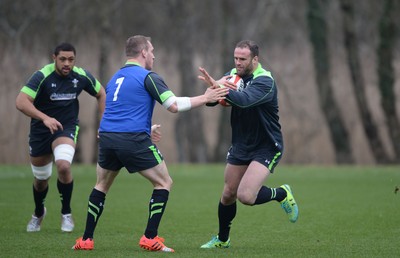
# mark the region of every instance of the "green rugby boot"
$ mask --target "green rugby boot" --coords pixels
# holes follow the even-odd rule
[[[220,240],[219,240],[218,236],[214,236],[210,241],[202,245],[200,248],[208,249],[215,248],[228,248],[230,245],[230,239],[224,242]]]
[[[289,185],[285,184],[279,187],[283,188],[286,191],[287,195],[285,199],[280,202],[282,209],[288,214],[289,220],[289,221],[293,223],[297,221],[299,212],[298,210],[298,206],[294,198],[293,194]]]

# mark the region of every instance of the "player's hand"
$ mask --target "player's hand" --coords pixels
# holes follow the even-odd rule
[[[211,103],[216,102],[220,100],[225,99],[225,96],[228,94],[229,90],[228,88],[222,88],[218,86],[217,88],[211,87],[207,88],[206,93],[205,91],[204,95],[206,98],[206,103]]]
[[[161,139],[162,135],[160,129],[161,125],[157,124],[155,124],[151,126],[151,138],[152,142],[159,142]]]
[[[52,135],[53,134],[60,129],[61,130],[63,130],[63,126],[62,125],[59,121],[54,118],[50,117],[49,117],[45,119],[44,118],[43,122],[46,127],[49,128],[49,129]]]
[[[199,67],[199,71],[204,75],[199,75],[198,78],[199,79],[207,83],[210,87],[215,88],[219,87],[219,85],[217,81],[209,75],[209,74],[203,67]]]

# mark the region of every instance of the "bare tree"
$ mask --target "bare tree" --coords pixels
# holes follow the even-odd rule
[[[180,71],[181,91],[178,95],[185,96],[191,96],[198,95],[204,87],[195,87],[199,83],[194,72],[194,65],[193,58],[196,48],[197,42],[194,41],[194,32],[199,27],[196,2],[186,1],[171,1],[169,6],[170,12],[175,19],[172,21],[173,25],[173,31],[169,31],[174,35],[173,41],[175,46],[179,46],[178,61],[178,68]],[[177,149],[179,162],[207,162],[207,149],[203,126],[203,119],[199,109],[195,109],[188,112],[179,113],[177,121],[175,125]]]
[[[396,26],[394,21],[397,17],[395,0],[383,0],[383,10],[379,24],[379,45],[377,49],[378,65],[379,88],[381,96],[381,105],[386,116],[390,137],[394,147],[395,155],[395,162],[400,163],[400,128],[399,117],[396,111],[396,103],[394,85],[395,77],[393,63],[393,56],[395,40],[397,36]],[[399,6],[397,2],[397,8]]]
[[[334,146],[336,154],[336,161],[339,163],[351,163],[353,160],[351,151],[351,147],[347,130],[345,126],[336,102],[334,98],[330,75],[329,49],[327,37],[326,10],[328,2],[323,0],[308,0],[308,13],[307,18],[309,29],[309,35],[313,50],[314,64],[317,84],[320,97],[320,105],[328,124],[330,131],[330,136]]]
[[[377,163],[385,163],[389,161],[386,154],[375,123],[373,120],[367,101],[367,99],[364,87],[365,84],[360,62],[358,44],[355,25],[353,0],[340,0],[340,7],[342,12],[343,20],[344,43],[347,54],[347,59],[351,76],[352,83],[364,130],[367,136],[371,150]]]

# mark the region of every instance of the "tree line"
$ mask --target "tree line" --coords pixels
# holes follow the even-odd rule
[[[195,1],[171,0],[159,1],[87,0],[83,1],[39,0],[1,0],[0,5],[0,62],[4,72],[0,76],[3,82],[0,113],[6,122],[0,126],[1,134],[1,163],[18,163],[26,160],[26,139],[28,123],[26,118],[12,110],[17,92],[30,75],[43,64],[50,61],[51,52],[55,45],[63,41],[70,41],[78,46],[77,58],[105,85],[112,74],[118,68],[123,57],[124,40],[135,33],[152,37],[156,48],[156,71],[165,76],[167,83],[172,82],[174,92],[178,95],[193,96],[201,93],[205,88],[197,79],[197,66],[206,64],[213,76],[221,75],[233,66],[233,50],[235,43],[247,37],[260,43],[262,65],[273,72],[280,91],[281,119],[285,137],[286,163],[336,163],[340,164],[363,163],[362,155],[370,155],[373,163],[400,163],[400,127],[398,110],[399,72],[395,68],[399,61],[399,32],[400,22],[396,15],[400,11],[399,2],[392,0],[358,2],[353,0],[328,1],[324,0],[241,0]],[[197,109],[163,121],[171,131],[163,132],[169,147],[173,146],[176,155],[173,160],[177,162],[222,162],[230,142],[229,108],[221,108],[216,111],[218,115],[210,126],[210,110]],[[343,110],[346,105],[337,95],[346,88],[351,91],[355,109]],[[355,129],[348,117],[357,113],[357,128],[361,128],[362,137],[355,136]],[[98,120],[92,119],[89,124],[83,124],[82,129],[95,132]],[[300,102],[302,94],[299,89],[306,89],[317,96]],[[96,161],[96,140],[87,143],[92,146],[91,163]],[[332,151],[323,155],[331,158],[318,157],[318,153],[324,153],[319,144]],[[9,137],[13,128],[24,128],[19,134]],[[362,55],[364,49],[374,50],[370,57]],[[84,161],[83,154],[78,149],[76,161]],[[366,66],[374,68],[374,74],[366,73]],[[339,73],[337,63],[342,65],[346,73]],[[308,123],[320,117],[315,126]],[[378,102],[371,103],[371,93]],[[358,140],[367,150],[360,150]],[[371,92],[368,87],[371,83],[375,89]],[[299,148],[311,154],[301,154]],[[15,152],[7,152],[13,145]],[[302,71],[299,76],[292,70]],[[337,81],[344,81],[343,85],[337,85]],[[301,110],[314,110],[310,114]]]

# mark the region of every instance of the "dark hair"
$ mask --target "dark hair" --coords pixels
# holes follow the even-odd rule
[[[252,57],[258,56],[259,54],[259,48],[256,42],[249,40],[244,40],[237,43],[236,48],[249,48],[249,49],[251,53]]]
[[[76,55],[76,51],[74,46],[72,44],[64,42],[64,43],[59,44],[55,49],[54,51],[54,55],[57,57],[61,50],[62,51],[73,51],[74,55]]]
[[[136,35],[127,39],[126,44],[125,52],[127,57],[137,57],[143,49],[146,49],[147,50],[149,46],[148,42],[150,42],[152,38],[140,35]]]

